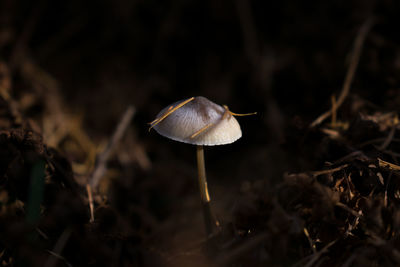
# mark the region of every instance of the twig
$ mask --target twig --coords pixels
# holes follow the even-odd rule
[[[93,198],[92,189],[89,183],[88,185],[87,183],[86,188],[88,196],[89,205],[90,211],[90,222],[93,223],[94,221],[94,203]]]
[[[337,242],[337,238],[336,240],[332,241],[329,243],[319,251],[313,255],[313,256],[309,262],[304,266],[306,267],[310,267],[319,259],[322,254],[326,252],[329,248]]]
[[[358,212],[352,209],[346,205],[340,202],[336,202],[338,203],[334,204],[338,207],[343,208],[341,209],[345,210],[354,216],[357,217],[357,218],[362,216],[363,215]]]
[[[316,248],[315,242],[311,239],[310,235],[306,227],[304,227],[303,230],[304,233],[307,238],[311,248],[312,248],[314,254],[317,253]]]
[[[327,174],[333,173],[341,170],[349,166],[347,165],[349,164],[344,164],[344,165],[331,169],[326,170],[316,171],[311,172],[311,175],[315,177],[322,175]]]
[[[195,99],[195,97],[191,97],[191,98],[185,100],[181,102],[175,106],[171,105],[166,112],[161,115],[151,122],[148,124],[150,124],[149,131],[158,124],[174,112]]]
[[[60,255],[66,244],[72,232],[72,229],[70,228],[66,228],[57,241],[52,251],[48,250],[48,251],[51,255],[44,266],[47,267],[52,267],[56,265],[57,259],[61,259],[65,261],[66,261],[66,259]],[[67,265],[69,265],[70,266],[71,265],[67,263]]]
[[[388,195],[387,193],[389,184],[391,180],[392,174],[394,172],[390,172],[388,177],[385,189],[384,200],[384,206],[387,207],[388,203],[388,199],[387,195]]]
[[[53,251],[48,250],[46,251],[54,257],[63,261],[64,261],[65,265],[69,267],[73,267],[64,257],[60,255],[53,252]]]
[[[105,150],[99,155],[98,162],[96,166],[92,176],[89,182],[92,188],[96,188],[100,180],[104,174],[106,170],[107,161],[108,161],[111,154],[116,145],[120,140],[125,132],[135,112],[135,108],[130,105],[124,114],[113,135]]]
[[[383,143],[378,148],[378,150],[385,150],[389,145],[392,141],[393,140],[396,128],[398,125],[399,124],[394,124],[396,125],[393,125],[387,137]]]
[[[49,240],[49,238],[42,230],[37,227],[35,229],[39,235],[45,239],[45,240]]]
[[[339,131],[327,128],[322,128],[321,131],[325,134],[329,136],[330,138],[334,139],[338,139],[340,137],[340,133]],[[332,124],[333,126],[333,123]]]
[[[392,163],[390,163],[379,158],[378,157],[379,167],[386,168],[390,169],[388,170],[396,171],[400,171],[400,166]]]
[[[349,194],[350,201],[352,198],[353,200],[354,194],[352,192],[349,180],[351,179],[351,172],[349,175],[345,175],[345,178]]]
[[[335,127],[336,126],[337,118],[337,104],[335,95],[332,95],[331,98],[331,112],[332,116],[331,119],[331,123],[332,127]]]
[[[93,194],[92,190],[97,188],[97,186],[100,180],[104,175],[106,170],[106,166],[110,156],[117,143],[119,142],[126,130],[129,124],[133,117],[135,110],[133,106],[129,106],[124,114],[113,135],[105,150],[99,155],[99,159],[94,171],[86,186],[88,197],[90,212],[90,222],[94,222],[94,205]]]
[[[374,19],[370,18],[364,22],[364,23],[361,27],[358,33],[354,43],[353,53],[351,57],[351,61],[343,84],[342,90],[336,102],[335,111],[341,106],[349,93],[350,88],[354,77],[355,72],[357,68],[359,61],[363,45],[368,32],[373,24],[373,20]],[[318,118],[311,123],[310,127],[314,127],[323,122],[327,118],[332,115],[333,109],[332,108],[318,117]]]
[[[348,267],[353,266],[352,264],[354,260],[358,257],[359,257],[359,253],[356,253],[356,252],[352,254],[344,263],[341,267]]]

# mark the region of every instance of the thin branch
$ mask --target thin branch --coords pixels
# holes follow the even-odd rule
[[[379,167],[384,168],[386,168],[392,171],[400,171],[400,166],[383,160],[379,158],[378,159]]]
[[[120,140],[125,132],[133,117],[135,112],[135,108],[130,105],[124,114],[113,135],[105,150],[99,155],[98,159],[99,159],[94,171],[87,184],[86,188],[88,196],[90,212],[90,222],[94,222],[94,206],[93,193],[93,189],[96,189],[99,182],[104,175],[106,171],[106,166],[109,159],[113,150]]]
[[[317,261],[321,256],[323,254],[328,251],[329,247],[330,247],[336,243],[337,241],[337,239],[329,243],[319,251],[313,255],[311,259],[305,266],[305,267],[309,267],[313,266],[313,264],[317,262]]]
[[[113,135],[105,150],[100,154],[98,158],[98,162],[96,166],[92,176],[89,182],[92,188],[96,188],[100,180],[104,175],[106,168],[107,163],[115,147],[118,143],[122,137],[130,123],[133,117],[135,112],[135,108],[130,105],[124,114]]]
[[[304,233],[307,238],[311,248],[312,248],[314,254],[317,253],[316,248],[315,242],[312,239],[306,227],[304,227],[303,230]]]
[[[393,125],[387,137],[383,143],[378,148],[378,150],[385,150],[389,145],[392,141],[394,137],[395,132],[398,125],[399,124],[394,124],[396,125]]]
[[[373,24],[373,20],[374,19],[370,18],[364,22],[359,31],[355,40],[354,45],[353,52],[351,57],[351,61],[349,66],[341,92],[336,102],[335,111],[341,106],[348,95],[350,90],[351,85],[353,81],[354,75],[356,71],[359,61],[364,42],[368,33],[371,28]],[[332,115],[333,109],[331,109],[321,115],[315,120],[311,123],[310,127],[315,127],[321,123],[327,118]]]
[[[311,175],[314,177],[320,176],[321,175],[334,173],[344,169],[348,167],[348,164],[343,164],[345,165],[342,165],[338,167],[326,170],[316,171],[311,172]]]
[[[348,212],[354,216],[358,218],[361,217],[362,217],[362,212],[361,214],[358,212],[352,209],[346,205],[340,202],[338,202],[335,204],[338,208],[339,207]]]
[[[387,194],[389,183],[390,183],[393,172],[391,171],[389,174],[386,184],[384,196],[384,207],[387,207],[388,203],[388,192]]]
[[[181,102],[175,106],[171,105],[166,112],[159,117],[157,118],[153,121],[148,124],[150,124],[149,131],[158,124],[166,118],[171,114],[183,106],[195,99],[195,97],[192,97],[188,99]]]
[[[90,213],[90,222],[93,223],[94,221],[94,202],[93,197],[92,188],[89,183],[88,185],[87,183],[86,188],[88,196],[89,205]]]
[[[57,241],[52,251],[48,250],[48,251],[51,255],[48,259],[45,265],[45,267],[52,267],[56,265],[57,259],[60,259],[66,262],[68,266],[71,266],[69,265],[65,258],[60,255],[72,233],[72,229],[70,228],[66,228]]]

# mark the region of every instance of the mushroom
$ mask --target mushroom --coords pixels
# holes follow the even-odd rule
[[[251,115],[256,113],[246,114],[238,114],[230,112],[227,106],[221,106],[214,103],[202,96],[198,96],[173,103],[159,112],[156,119],[150,123],[150,129],[154,128],[159,134],[173,140],[190,144],[197,146],[197,157],[198,177],[206,231],[208,236],[213,233],[213,230],[218,223],[212,216],[210,205],[211,200],[208,189],[205,169],[204,154],[204,146],[209,146],[229,144],[234,142],[242,136],[240,126],[234,116],[238,116]]]

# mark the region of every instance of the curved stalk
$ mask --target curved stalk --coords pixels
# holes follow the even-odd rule
[[[197,158],[198,174],[200,194],[203,208],[203,214],[205,226],[205,228],[207,236],[211,235],[213,232],[213,221],[210,204],[211,199],[210,198],[208,190],[206,175],[205,169],[204,154],[204,150],[202,145],[198,145],[197,148]]]

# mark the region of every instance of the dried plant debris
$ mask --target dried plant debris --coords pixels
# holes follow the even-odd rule
[[[252,239],[268,233],[267,237],[254,248],[251,261],[266,265],[331,266],[396,266],[400,264],[399,221],[400,187],[400,166],[396,164],[399,159],[396,153],[398,144],[397,115],[389,112],[387,116],[376,115],[362,116],[352,122],[349,129],[343,132],[340,139],[328,137],[330,141],[326,141],[325,137],[319,137],[319,145],[329,144],[321,156],[326,155],[335,150],[346,151],[353,151],[334,162],[327,162],[324,170],[285,174],[283,182],[277,186],[276,190],[257,190],[258,185],[246,193],[241,205],[235,213],[234,225],[237,233],[247,240],[236,246],[243,246]],[[248,261],[249,254],[243,253],[241,259]],[[368,139],[360,138],[362,132],[367,134]],[[385,148],[380,147],[385,142]],[[389,135],[390,142],[386,141]]]
[[[20,113],[13,112],[13,108],[19,112],[20,100],[15,100],[10,96],[0,95],[0,102],[0,262],[1,266],[13,266],[22,264],[26,266],[112,266],[117,260],[123,264],[141,265],[145,262],[151,262],[145,265],[157,265],[158,256],[148,252],[142,246],[144,237],[154,222],[151,214],[146,216],[147,210],[138,205],[123,212],[117,207],[106,204],[99,205],[95,212],[97,219],[95,223],[89,223],[90,215],[85,191],[72,167],[71,158],[66,158],[65,154],[74,155],[75,150],[62,149],[62,142],[56,147],[49,147],[44,141],[42,135],[31,127],[34,122],[29,120]],[[72,134],[68,138],[73,141],[77,141],[78,137]],[[103,202],[99,199],[97,203]],[[117,193],[122,197],[121,192]],[[41,114],[45,117],[46,113]]]

